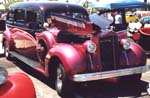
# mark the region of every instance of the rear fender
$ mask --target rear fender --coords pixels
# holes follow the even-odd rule
[[[71,76],[77,73],[83,72],[86,71],[86,64],[87,66],[86,61],[87,61],[86,59],[86,55],[84,49],[82,47],[78,48],[78,50],[74,47],[70,45],[66,44],[61,44],[57,45],[51,49],[49,51],[46,57],[45,64],[46,64],[45,67],[46,65],[47,75],[48,73],[48,64],[52,62],[48,62],[54,57],[57,57],[61,62],[64,66],[65,71],[70,75],[68,76]]]
[[[11,32],[7,27],[6,29],[3,33],[2,43],[3,41],[2,46],[4,46],[4,41],[6,41],[10,44],[7,44],[10,46],[8,46],[10,49],[11,45],[10,43],[12,43],[11,38],[12,40],[11,36]]]

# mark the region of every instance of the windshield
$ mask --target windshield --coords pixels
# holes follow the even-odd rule
[[[69,10],[63,9],[65,10],[55,10],[57,9],[53,10],[50,10],[45,12],[45,21],[47,21],[47,19],[51,17],[51,13],[57,13],[61,15],[67,16],[71,16],[70,17],[79,19],[89,21],[88,12],[84,9],[74,9],[76,8],[72,9],[70,8]]]

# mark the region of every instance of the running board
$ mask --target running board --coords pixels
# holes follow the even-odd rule
[[[28,65],[34,68],[38,68],[36,67],[40,66],[40,63],[31,59],[28,58],[18,53],[11,51],[9,51],[10,54],[23,62]]]

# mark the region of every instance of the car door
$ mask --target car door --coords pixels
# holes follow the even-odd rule
[[[19,51],[20,50],[21,50],[25,47],[24,40],[23,36],[21,35],[23,34],[21,28],[21,26],[22,28],[25,22],[25,10],[21,9],[16,9],[14,12],[13,21],[10,31],[12,35],[11,34],[14,44],[14,46],[15,50],[21,54],[24,53]]]
[[[33,30],[30,28],[28,28],[29,26],[28,22],[32,22],[31,21],[30,19],[34,19],[36,18],[31,16],[33,15],[29,15],[32,14],[28,12],[24,9],[17,9],[15,12],[14,27],[11,31],[13,32],[12,37],[14,41],[15,45],[13,46],[15,46],[15,50],[21,54],[32,59],[37,59],[36,52],[36,41],[33,33],[35,32],[30,32]],[[30,17],[31,17],[33,18],[28,19],[26,19]]]

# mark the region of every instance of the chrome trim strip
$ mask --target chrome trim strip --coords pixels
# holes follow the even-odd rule
[[[144,66],[136,67],[132,68],[128,68],[116,70],[108,71],[101,72],[89,73],[81,74],[77,74],[73,76],[73,81],[78,82],[83,82],[97,80],[105,79],[110,78],[122,76],[131,75],[141,73],[143,73],[149,70],[150,70],[150,65],[148,65]]]
[[[127,55],[127,51],[123,51],[123,53],[124,53],[127,64],[128,66],[129,64],[129,59]]]

